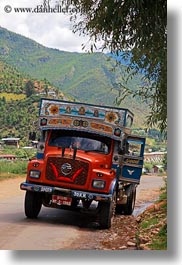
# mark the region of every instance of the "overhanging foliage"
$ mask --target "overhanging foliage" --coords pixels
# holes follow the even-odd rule
[[[139,95],[144,99],[148,100],[151,112],[147,118],[148,126],[158,125],[162,132],[167,128],[167,28],[167,0],[112,0],[72,0],[72,2],[81,13],[77,14],[72,14],[70,18],[74,21],[73,32],[77,31],[81,34],[88,34],[90,37],[90,44],[91,52],[99,39],[103,41],[102,50],[108,49],[112,52],[131,60],[128,66],[128,71],[131,77],[142,70],[144,75],[143,84],[138,90],[134,92],[121,86],[121,90],[119,100],[128,95],[133,93],[133,96]]]

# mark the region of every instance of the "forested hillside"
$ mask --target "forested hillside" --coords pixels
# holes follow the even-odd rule
[[[96,53],[92,54],[84,53],[74,53],[61,51],[54,49],[47,48],[39,44],[34,41],[9,31],[0,27],[0,60],[9,64],[15,67],[26,75],[27,74],[33,78],[45,80],[45,78],[51,83],[57,87],[66,94],[78,101],[86,102],[105,105],[115,105],[115,100],[118,95],[118,92],[121,88],[121,84],[134,90],[141,85],[141,75],[136,76],[126,84],[125,80],[127,78],[125,70],[126,66],[122,65],[114,70],[115,64],[116,66],[115,60],[102,53]],[[139,98],[127,98],[119,106],[129,108],[135,113],[135,126],[143,126],[143,122],[148,111],[147,105],[140,101]]]
[[[0,59],[0,93],[4,92],[9,93],[20,94],[24,94],[26,95],[28,91],[27,91],[26,87],[28,82],[32,82],[33,86],[33,89],[35,93],[45,93],[49,91],[53,91],[58,94],[61,93],[61,90],[51,84],[47,79],[41,80],[35,79],[30,76],[30,75],[22,73],[15,68],[5,63],[3,63]]]
[[[0,139],[4,137],[20,137],[23,144],[26,144],[28,141],[28,136],[30,131],[38,130],[37,129],[38,107],[41,96],[48,96],[49,92],[52,92],[56,97],[63,98],[64,94],[46,80],[36,80],[27,75],[25,75],[18,71],[14,68],[0,61],[0,125]]]
[[[22,100],[8,101],[5,100],[5,97],[1,98],[0,99],[0,121],[1,125],[0,130],[0,138],[7,137],[20,137],[21,139],[21,143],[27,143],[28,141],[28,137],[29,131],[35,130],[36,124],[33,123],[37,120],[38,112],[38,99],[32,97],[26,98]]]

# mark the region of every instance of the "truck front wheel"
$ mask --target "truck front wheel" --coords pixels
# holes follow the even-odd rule
[[[25,201],[25,205],[24,203],[25,211],[25,215],[29,218],[34,219],[32,218],[37,218],[38,215],[41,209],[42,203],[42,199],[41,194],[35,192],[27,191],[26,190]]]
[[[100,225],[102,229],[109,229],[111,227],[112,221],[114,217],[116,204],[116,192],[114,192],[111,202],[99,202],[100,211],[99,215],[99,219]]]

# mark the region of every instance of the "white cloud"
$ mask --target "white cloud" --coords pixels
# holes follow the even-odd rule
[[[17,33],[30,38],[37,41],[45,46],[67,51],[71,51],[82,52],[82,44],[87,42],[88,38],[79,36],[71,31],[71,24],[69,20],[69,16],[65,15],[62,13],[15,13],[13,8],[17,8],[21,7],[28,8],[32,7],[34,8],[44,2],[43,0],[32,0],[31,2],[28,0],[1,0],[0,5],[0,26]],[[4,9],[7,5],[12,7],[12,12],[8,13],[5,12]],[[49,2],[55,7],[53,0]]]

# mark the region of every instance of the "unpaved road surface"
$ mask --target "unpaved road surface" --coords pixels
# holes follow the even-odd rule
[[[51,209],[43,207],[41,211],[38,219],[34,220],[27,219],[24,214],[24,197],[25,193],[19,189],[19,184],[25,180],[20,178],[7,180],[0,182],[0,250],[50,250],[73,249],[103,249],[107,250],[114,249],[136,249],[135,244],[135,239],[136,225],[135,216],[143,210],[147,205],[158,197],[160,188],[164,184],[163,177],[155,176],[142,176],[141,183],[137,188],[137,196],[136,207],[133,216],[116,216],[112,228],[108,230],[100,230],[95,227],[93,221],[88,216],[75,212],[55,209]]]

